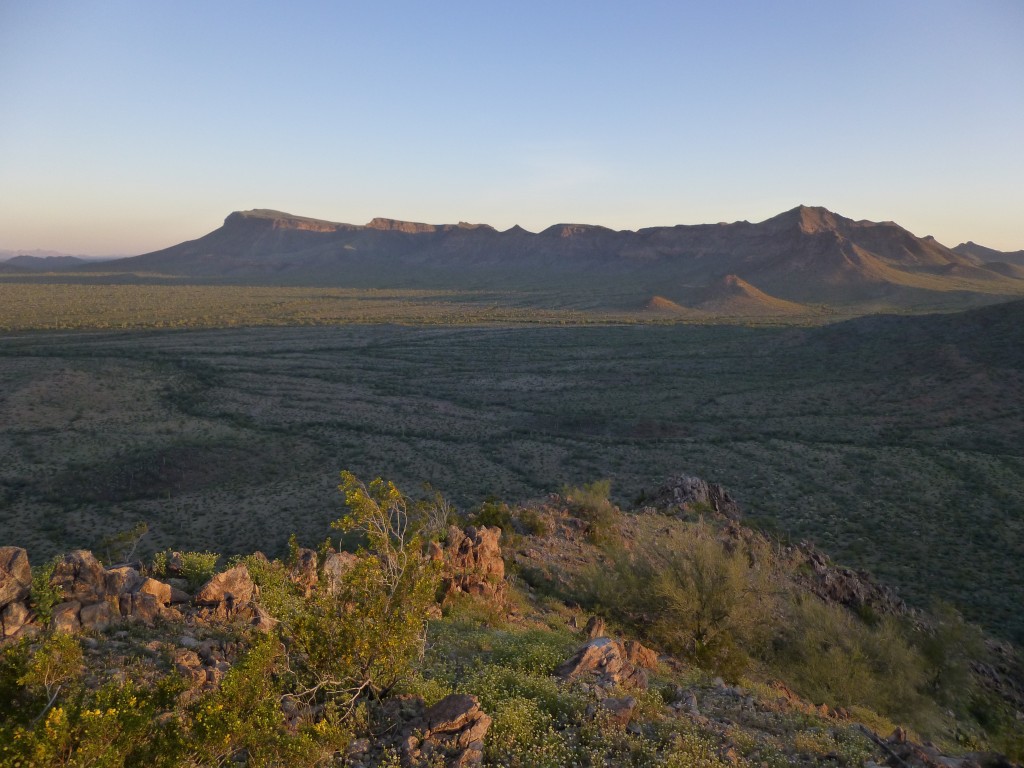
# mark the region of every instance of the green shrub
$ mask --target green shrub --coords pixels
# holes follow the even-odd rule
[[[182,576],[187,580],[190,591],[196,591],[208,581],[214,575],[217,563],[220,558],[218,554],[210,552],[182,552],[181,557],[181,564]]]
[[[506,534],[514,533],[511,509],[508,504],[492,499],[488,499],[479,506],[471,516],[472,524],[478,526],[498,527]]]
[[[925,660],[910,644],[898,622],[890,617],[882,618],[876,627],[868,626],[843,608],[825,603],[812,596],[790,604],[783,626],[783,633],[775,640],[772,659],[796,689],[816,702],[847,707],[858,705],[917,725],[927,720],[935,707],[921,693],[928,681]]]
[[[54,558],[46,563],[32,568],[32,579],[30,588],[29,603],[39,619],[44,625],[49,623],[52,617],[52,608],[64,600],[61,589],[50,582],[59,558]]]
[[[518,520],[522,527],[524,533],[533,536],[542,537],[547,536],[549,532],[548,527],[546,522],[535,509],[527,507],[520,510],[518,514]]]
[[[281,635],[288,649],[295,689],[314,702],[335,702],[346,718],[365,694],[382,695],[404,677],[422,651],[428,611],[432,606],[439,579],[438,566],[424,557],[422,541],[416,533],[407,498],[391,483],[378,478],[366,486],[353,473],[343,472],[340,490],[344,493],[349,513],[331,525],[343,531],[356,531],[364,536],[368,546],[358,552],[355,564],[343,575],[336,595],[321,591],[278,616]],[[283,605],[290,600],[283,587],[278,592]],[[260,578],[273,576],[269,568]]]
[[[561,493],[573,514],[588,523],[587,537],[592,543],[605,544],[612,542],[615,528],[619,522],[620,512],[610,499],[611,483],[610,479],[602,479],[580,487],[563,486]]]
[[[775,601],[769,565],[752,566],[752,558],[737,545],[729,548],[716,538],[713,528],[701,522],[688,525],[686,539],[671,543],[650,539],[639,542],[632,554],[620,549],[611,549],[612,566],[595,566],[583,574],[578,589],[585,602],[650,638],[658,646],[670,652],[681,654],[729,679],[736,680],[747,665],[749,655],[764,645],[771,631]]]
[[[538,674],[552,674],[557,666],[571,656],[579,641],[566,631],[557,632],[546,630],[528,630],[523,632],[507,633],[496,640],[493,647],[492,660],[496,663],[511,669]]]

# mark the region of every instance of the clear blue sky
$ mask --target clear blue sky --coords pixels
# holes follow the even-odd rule
[[[461,2],[138,2],[0,0],[0,248],[103,254],[137,254],[203,235],[233,210],[260,207],[357,224],[378,215],[438,223],[462,220],[537,230],[555,222],[592,222],[617,228],[766,218],[801,203],[823,206],[855,219],[894,220],[919,235],[932,234],[949,246],[968,239],[1006,251],[1024,248],[1024,3],[1019,0],[867,0],[747,2]]]

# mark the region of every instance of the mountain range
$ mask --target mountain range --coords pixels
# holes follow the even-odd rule
[[[800,206],[763,221],[653,227],[630,231],[583,224],[556,224],[536,234],[516,226],[502,232],[486,224],[426,224],[377,217],[364,226],[333,222],[262,209],[231,213],[220,228],[202,237],[151,253],[97,265],[73,265],[74,271],[153,273],[205,281],[325,285],[367,288],[416,288],[524,292],[542,303],[641,310],[744,315],[786,315],[820,312],[823,306],[864,310],[888,308],[938,309],[979,305],[1024,295],[1024,252],[1004,253],[968,243],[950,249],[930,237],[918,237],[893,222],[854,221],[820,207]]]

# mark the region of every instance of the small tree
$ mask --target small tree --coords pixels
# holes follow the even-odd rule
[[[363,695],[381,696],[403,677],[424,646],[428,608],[433,604],[438,582],[437,568],[425,557],[415,515],[411,514],[409,502],[393,483],[378,478],[367,486],[350,472],[343,472],[339,489],[344,493],[349,513],[331,525],[338,530],[362,533],[367,545],[359,550],[356,562],[344,576],[335,594],[321,590],[292,614],[281,617],[292,672],[297,676],[296,695],[307,700],[334,701],[349,712]]]

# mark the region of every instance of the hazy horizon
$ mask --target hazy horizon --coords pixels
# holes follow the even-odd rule
[[[141,5],[121,0],[87,4],[47,1],[0,6],[0,235],[0,249],[18,251],[40,249],[80,255],[141,254],[205,235],[234,210],[270,208],[315,218],[363,224],[376,216],[435,223],[466,221],[538,231],[564,221],[621,229],[766,219],[801,203],[823,206],[850,219],[890,220],[951,247],[968,240],[1006,252],[1024,248],[1024,93],[1018,83],[1024,68],[1024,5],[1012,0],[884,2],[675,4],[522,3],[486,6],[461,1],[440,8],[409,2],[351,7],[319,2]]]

